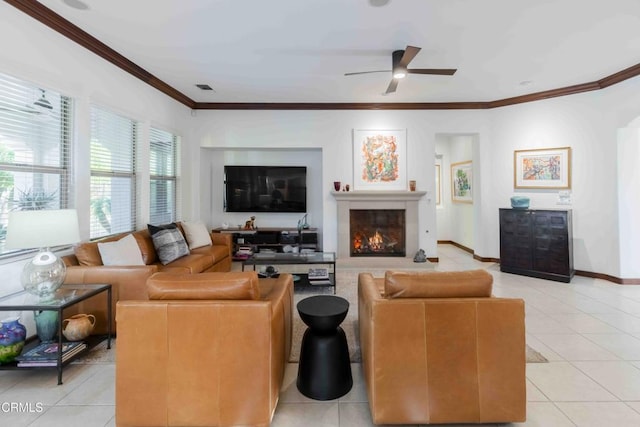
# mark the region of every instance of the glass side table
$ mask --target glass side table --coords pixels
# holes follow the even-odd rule
[[[111,327],[112,311],[112,286],[108,284],[85,284],[79,285],[69,284],[63,286],[57,290],[52,298],[44,302],[38,297],[23,291],[0,298],[0,311],[57,311],[58,315],[57,336],[58,347],[56,368],[58,373],[58,385],[62,385],[62,377],[63,367],[106,339],[108,349],[110,349],[112,333]],[[82,351],[62,362],[62,350],[63,336],[62,332],[63,318],[63,310],[85,300],[105,292],[107,293],[107,314],[108,318],[107,335],[91,336],[85,340],[87,347]],[[16,362],[0,365],[0,370],[17,369],[29,369],[48,368],[43,366],[33,367],[18,367]],[[29,343],[23,351],[23,353],[33,346]],[[40,342],[36,339],[36,346]]]

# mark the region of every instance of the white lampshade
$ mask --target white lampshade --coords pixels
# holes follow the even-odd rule
[[[49,210],[15,211],[9,212],[7,232],[5,245],[6,249],[27,249],[45,247],[50,247],[75,243],[80,241],[77,212],[75,209],[66,209],[62,210]]]
[[[25,249],[40,248],[40,250],[31,261],[25,263],[21,277],[22,285],[27,292],[38,296],[44,300],[52,298],[55,292],[63,284],[66,274],[66,268],[63,261],[48,249],[52,247],[74,243],[80,240],[77,214],[76,210],[36,210],[32,211],[15,211],[9,213],[8,224],[5,247],[9,249]]]

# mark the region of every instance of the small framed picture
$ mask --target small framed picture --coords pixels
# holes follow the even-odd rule
[[[451,163],[451,185],[452,201],[460,203],[473,203],[472,190],[473,189],[472,182],[472,161],[463,161],[465,162]]]
[[[519,189],[571,189],[571,147],[562,147],[560,148],[537,149],[527,150],[518,150],[514,151],[514,188]]]

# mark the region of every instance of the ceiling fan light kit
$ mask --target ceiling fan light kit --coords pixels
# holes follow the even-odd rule
[[[45,91],[41,89],[42,93],[40,98],[34,102],[34,106],[39,110],[42,112],[48,113],[52,111],[53,107],[50,102],[46,99],[45,92]]]
[[[406,77],[406,70],[398,69],[396,70],[394,70],[393,75],[394,78],[399,79]]]
[[[407,74],[449,75],[452,75],[458,70],[454,69],[409,69],[408,66],[422,48],[411,46],[407,46],[405,50],[397,50],[392,52],[392,79],[386,91],[383,96],[396,91],[399,79],[405,78]],[[345,76],[384,72],[389,72],[389,70],[380,70],[376,71],[368,71],[362,72],[346,73]]]

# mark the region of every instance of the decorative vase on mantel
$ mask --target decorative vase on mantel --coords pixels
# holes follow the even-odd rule
[[[24,347],[26,336],[26,327],[19,322],[19,317],[11,317],[2,320],[0,326],[0,364],[13,362],[17,356],[19,356]]]

